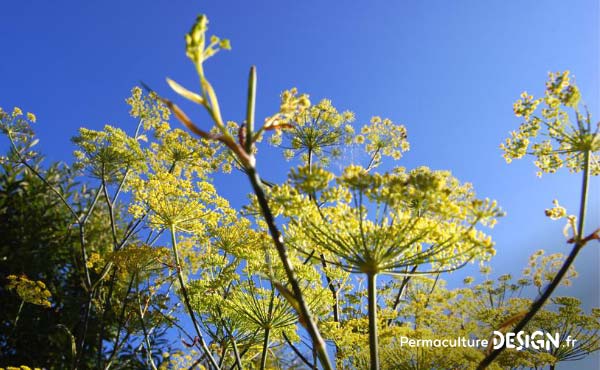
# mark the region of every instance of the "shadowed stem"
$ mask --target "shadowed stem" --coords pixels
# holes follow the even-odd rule
[[[249,167],[247,173],[260,207],[271,236],[283,265],[295,299],[297,300],[300,320],[310,335],[322,366],[326,370],[333,370],[326,350],[325,343],[321,336],[316,324],[305,301],[292,264],[290,260],[286,249],[283,243],[283,239],[276,225],[275,220],[266,198],[259,175],[254,167]]]
[[[333,368],[329,359],[324,341],[305,301],[292,264],[288,256],[287,250],[283,242],[282,236],[275,222],[275,219],[270,208],[263,188],[263,184],[257,171],[253,163],[248,161],[249,165],[243,166],[246,168],[246,172],[258,201],[260,208],[281,261],[284,267],[288,281],[291,286],[294,297],[297,301],[297,309],[300,323],[306,328],[313,342],[313,347],[319,358],[324,370],[332,370]],[[253,65],[250,70],[248,86],[246,123],[246,142],[243,149],[247,156],[252,156],[253,140],[254,109],[256,100],[256,69]]]
[[[575,237],[575,244],[569,255],[554,278],[546,288],[543,293],[533,304],[528,312],[515,327],[512,331],[517,332],[521,331],[543,306],[550,297],[570,268],[580,251],[587,241],[584,235],[584,229],[587,204],[587,196],[589,184],[590,170],[590,158],[591,154],[589,150],[584,153],[584,169],[583,174],[581,196],[579,213],[578,226]],[[501,347],[490,353],[479,365],[477,369],[481,370],[485,369],[504,351],[505,347]]]
[[[262,370],[266,369],[267,357],[268,350],[270,337],[270,329],[268,326],[265,330],[263,345],[261,359],[261,365],[260,369]]]
[[[22,310],[25,303],[26,302],[22,299],[18,309],[18,311],[15,318],[13,322],[13,328],[9,337],[9,341],[15,335],[17,328],[17,326]]]
[[[378,342],[377,321],[377,301],[376,278],[376,274],[372,273],[367,273],[368,283],[368,306],[369,328],[370,365],[370,370],[379,370]]]
[[[250,70],[247,104],[246,124],[244,132],[240,132],[240,144],[235,142],[221,120],[220,113],[214,106],[208,105],[205,101],[201,104],[205,107],[222,134],[218,135],[202,130],[195,125],[180,108],[167,99],[159,98],[187,128],[195,134],[205,139],[219,141],[229,148],[244,169],[250,181],[276,249],[285,270],[288,281],[292,288],[293,297],[296,301],[296,308],[300,323],[305,327],[311,338],[324,370],[332,370],[324,341],[305,301],[292,264],[290,260],[280,232],[276,225],[274,216],[270,208],[263,188],[263,184],[256,170],[254,154],[252,154],[254,142],[267,127],[263,125],[256,134],[248,135],[253,133],[254,115],[254,110],[256,98],[256,69],[253,65]],[[205,96],[208,88],[213,104],[217,103],[215,93],[201,74],[202,92]],[[196,321],[192,314],[192,320]]]

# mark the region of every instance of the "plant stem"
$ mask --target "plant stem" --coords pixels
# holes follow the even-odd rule
[[[193,323],[199,341],[212,366],[216,369],[220,369],[216,361],[210,352],[210,350],[206,344],[192,308],[186,286],[183,277],[179,254],[177,244],[175,226],[171,225],[170,227],[172,244],[176,266],[176,270],[181,290],[188,313]]]
[[[18,311],[15,318],[13,322],[13,328],[11,332],[11,334],[9,338],[10,340],[15,334],[17,329],[17,325],[23,308],[25,301],[22,299],[18,309]]]
[[[256,79],[256,67],[252,66],[249,73],[248,92],[247,107],[246,118],[246,122],[245,143],[239,143],[245,146],[245,150],[248,154],[252,153],[253,142],[254,120],[255,115]]]
[[[546,288],[540,297],[534,302],[529,311],[514,328],[512,332],[519,333],[543,306],[560,283],[562,279],[566,274],[580,251],[586,243],[584,232],[585,219],[587,204],[587,195],[589,186],[590,168],[590,151],[584,152],[584,166],[578,224],[578,229],[576,230],[575,243],[569,255],[554,278]],[[490,353],[479,365],[477,369],[482,370],[487,368],[505,348],[502,347]]]
[[[270,328],[266,328],[265,331],[263,345],[261,360],[261,365],[260,369],[263,370],[266,368],[267,356],[269,343],[270,335]]]
[[[372,273],[367,273],[368,281],[368,305],[369,327],[369,336],[370,358],[370,370],[379,370],[378,342],[377,325],[377,301],[376,278],[376,274]]]
[[[324,370],[333,370],[327,353],[324,341],[321,336],[317,326],[313,319],[307,304],[304,298],[292,264],[290,260],[286,249],[283,243],[283,239],[276,225],[275,220],[270,208],[258,174],[254,167],[247,168],[247,174],[251,183],[261,209],[264,219],[268,226],[269,231],[283,265],[294,296],[298,303],[300,320],[307,330],[311,338]]]
[[[311,368],[315,367],[313,365],[300,351],[291,341],[283,331],[282,335],[287,344],[288,344],[293,351],[298,357],[303,362],[308,366]]]
[[[392,306],[392,310],[395,311],[400,303],[401,298],[404,294],[409,282],[412,277],[411,275],[406,275],[403,279],[399,288],[393,305]],[[414,265],[410,270],[410,274],[414,274],[416,271],[418,267],[418,265]],[[393,321],[393,319],[388,319],[387,323],[388,327]]]
[[[235,364],[231,369],[235,368],[236,366],[240,369],[238,370],[243,370],[243,368],[240,354],[237,345],[237,343],[231,331],[227,326],[227,325],[223,320],[223,326],[225,329],[229,337],[232,344],[234,355],[235,360]]]
[[[265,370],[269,343],[271,330],[270,323],[265,327],[265,331],[263,345],[261,361],[261,370]],[[274,303],[275,295],[275,290],[271,281],[271,295],[268,310],[268,314],[269,320],[272,320],[273,316]],[[267,255],[268,257],[268,252]]]
[[[136,293],[137,297],[137,311],[144,337],[144,343],[146,347],[147,362],[148,362],[153,370],[157,370],[156,365],[152,357],[152,349],[149,337],[149,334],[145,324],[144,318],[145,310],[142,309],[142,302],[139,291],[138,289]],[[139,286],[139,281],[137,281],[137,274],[138,273],[134,274],[136,282],[136,286]]]

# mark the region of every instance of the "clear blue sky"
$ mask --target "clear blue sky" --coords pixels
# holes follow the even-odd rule
[[[69,139],[79,127],[100,128],[105,122],[132,129],[124,101],[131,87],[142,80],[163,94],[172,95],[163,80],[167,75],[191,88],[197,82],[192,66],[185,57],[183,37],[199,12],[208,14],[212,33],[232,39],[233,51],[220,54],[207,65],[207,73],[219,94],[226,119],[242,120],[246,80],[249,65],[256,64],[259,74],[258,117],[274,112],[280,91],[295,85],[315,100],[328,96],[339,109],[355,110],[360,125],[376,114],[407,125],[412,150],[398,164],[409,167],[425,164],[436,169],[450,169],[460,180],[472,182],[479,195],[497,199],[508,213],[493,232],[498,252],[493,264],[496,274],[508,272],[519,274],[531,253],[540,248],[568,253],[561,235],[562,225],[544,218],[543,211],[557,197],[572,213],[577,209],[580,178],[566,173],[537,179],[530,159],[506,165],[497,146],[520,122],[512,115],[512,103],[524,89],[539,96],[549,71],[571,70],[593,115],[600,117],[600,45],[599,4],[598,0],[382,1],[133,1],[22,1],[3,2],[0,12],[0,37],[2,48],[0,60],[0,105],[7,110],[17,105],[38,115],[41,147],[51,160],[69,160],[72,149]],[[583,251],[576,265],[581,274],[574,287],[563,292],[584,299],[587,307],[600,305],[599,255],[597,243]],[[589,227],[600,225],[600,194],[597,179],[591,189]],[[235,189],[249,189],[242,177],[233,177],[241,183],[228,181],[223,191],[237,206],[245,200]],[[283,174],[268,168],[270,158],[264,156],[260,165],[267,177],[281,179]]]

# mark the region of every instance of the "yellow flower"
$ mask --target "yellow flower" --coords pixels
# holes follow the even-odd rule
[[[31,280],[25,275],[18,276],[14,275],[10,275],[7,277],[8,283],[5,287],[9,290],[15,290],[21,299],[26,302],[29,303],[46,307],[51,307],[51,302],[47,299],[51,298],[51,294],[42,281],[35,281]]]
[[[592,175],[600,175],[600,157],[598,153],[600,149],[600,132],[592,124],[590,115],[581,113],[578,107],[580,96],[579,88],[571,81],[568,71],[560,73],[550,73],[546,86],[545,97],[536,99],[525,92],[513,107],[516,117],[523,117],[524,121],[517,130],[513,131],[501,146],[505,160],[509,163],[514,159],[522,158],[526,155],[532,155],[539,170],[536,175],[540,176],[544,173],[554,173],[562,167],[566,167],[573,172],[583,171],[586,151],[590,156],[590,171]],[[540,104],[544,105],[539,115],[535,114]],[[571,109],[574,117],[570,117],[567,108]],[[546,138],[540,141],[535,141],[538,136]]]
[[[567,216],[567,212],[565,208],[559,205],[558,200],[554,200],[553,202],[554,206],[553,208],[547,209],[545,211],[545,215],[550,218],[554,220],[557,220],[563,218]]]

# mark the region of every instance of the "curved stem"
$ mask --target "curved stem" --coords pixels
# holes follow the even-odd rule
[[[183,277],[180,259],[177,244],[175,226],[171,224],[170,228],[172,245],[176,266],[176,270],[182,294],[184,299],[184,303],[188,311],[188,313],[193,323],[199,341],[212,366],[216,369],[220,369],[216,361],[212,355],[205,341],[198,323],[197,321],[190,302],[188,293]]]
[[[372,273],[367,274],[368,280],[368,306],[369,328],[370,365],[370,370],[379,370],[378,342],[377,319],[377,301],[376,278],[376,274]]]
[[[529,311],[514,328],[512,332],[517,332],[521,331],[543,306],[560,283],[562,279],[566,274],[580,251],[587,242],[584,235],[584,229],[587,204],[587,195],[589,186],[590,168],[590,151],[586,151],[584,155],[584,166],[580,204],[578,226],[577,234],[575,237],[575,244],[569,255],[561,267],[557,274],[546,288],[540,297],[534,302]],[[504,351],[504,346],[490,353],[479,365],[477,369],[481,370],[485,369]]]

